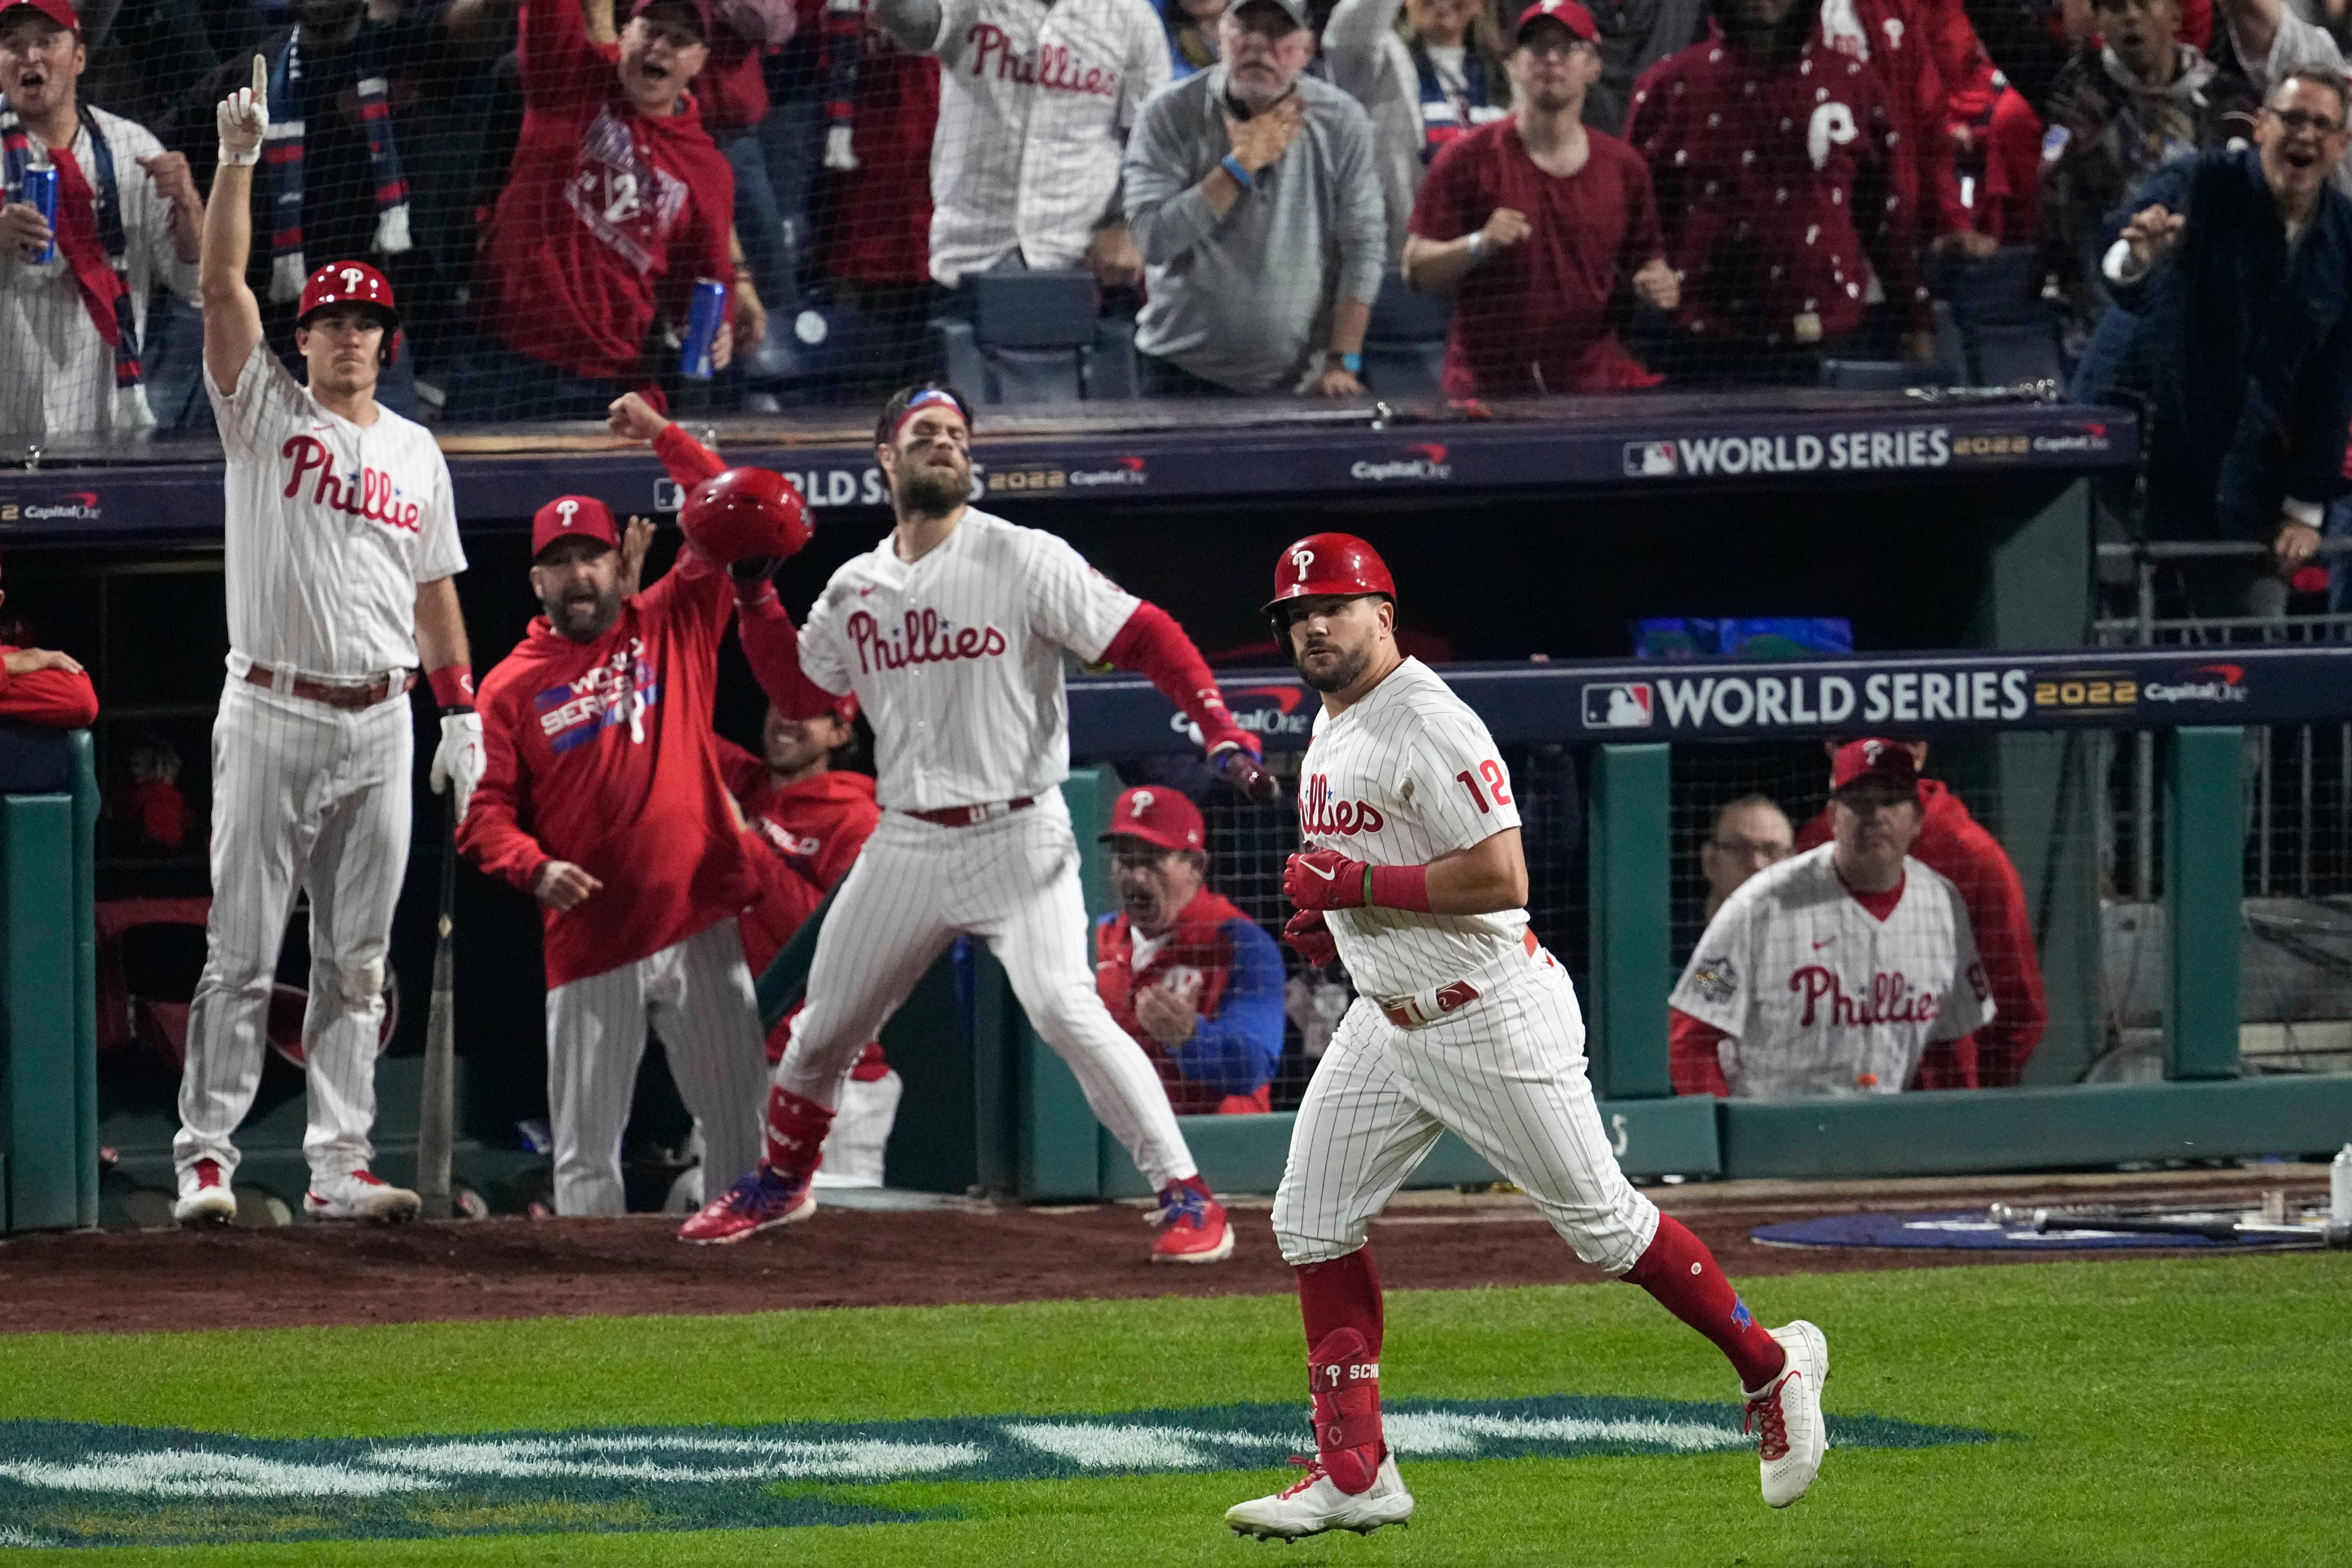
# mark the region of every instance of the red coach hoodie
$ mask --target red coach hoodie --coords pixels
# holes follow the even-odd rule
[[[575,643],[536,617],[522,643],[488,674],[479,692],[488,767],[458,834],[461,852],[486,872],[529,891],[541,866],[551,858],[576,862],[605,885],[568,914],[544,905],[546,981],[551,988],[634,963],[742,911],[758,894],[734,807],[720,773],[711,716],[719,641],[733,602],[726,575],[688,545],[670,571],[651,588],[625,601],[614,626],[591,643]]]

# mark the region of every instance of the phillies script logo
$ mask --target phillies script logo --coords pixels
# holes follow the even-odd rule
[[[1308,777],[1299,800],[1300,829],[1304,835],[1350,835],[1360,832],[1378,832],[1385,827],[1384,816],[1371,804],[1364,801],[1333,800],[1328,777],[1318,772]]]
[[[1822,1002],[1826,999],[1832,1027],[1857,1027],[1885,1023],[1927,1023],[1936,1018],[1939,1004],[1935,995],[1916,990],[1899,971],[1874,974],[1867,997],[1858,999],[1844,993],[1839,976],[1822,966],[1809,964],[1791,974],[1788,988],[1803,996],[1804,1009],[1799,1027],[1813,1027]]]
[[[1041,46],[1034,56],[1015,53],[1010,35],[1003,28],[985,21],[970,27],[965,37],[971,49],[971,74],[976,78],[986,75],[993,55],[997,78],[1052,89],[1113,98],[1119,89],[1120,72],[1098,67],[1083,67],[1074,59],[1067,45]]]
[[[962,627],[949,633],[936,610],[909,610],[905,613],[903,629],[883,630],[870,612],[859,611],[849,616],[845,629],[857,648],[863,673],[906,668],[909,665],[982,658],[1004,653],[1008,645],[1004,633],[993,626]]]
[[[400,500],[401,491],[389,473],[364,466],[352,476],[339,476],[332,472],[332,453],[315,436],[304,433],[289,438],[281,448],[281,455],[292,460],[292,469],[282,493],[289,499],[296,497],[306,476],[315,472],[317,478],[310,499],[314,504],[413,533],[421,533],[421,507],[416,502]]]

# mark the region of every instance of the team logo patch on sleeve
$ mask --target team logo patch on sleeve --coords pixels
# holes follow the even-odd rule
[[[1739,982],[1738,971],[1726,955],[1703,958],[1691,976],[1692,984],[1703,999],[1717,1005],[1728,1002],[1737,992]]]

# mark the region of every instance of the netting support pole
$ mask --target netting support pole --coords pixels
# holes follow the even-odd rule
[[[1674,982],[1670,934],[1670,747],[1664,745],[1603,745],[1597,749],[1591,768],[1589,811],[1591,939],[1589,1050],[1595,1092],[1603,1099],[1659,1098],[1673,1094],[1667,1044],[1666,998]]]
[[[2173,731],[2166,759],[2163,884],[2169,941],[2166,1077],[2172,1080],[2227,1079],[2239,1075],[2241,929],[2244,876],[2243,730],[2235,727],[2186,727]]]

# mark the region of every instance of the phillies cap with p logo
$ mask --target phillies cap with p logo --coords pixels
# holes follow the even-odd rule
[[[605,503],[591,496],[563,496],[544,505],[535,513],[532,538],[533,560],[552,544],[567,538],[583,537],[594,539],[611,548],[618,548],[619,535],[612,514]]]
[[[1168,851],[1202,850],[1205,845],[1205,823],[1195,804],[1180,791],[1170,787],[1155,785],[1129,789],[1116,800],[1109,826],[1098,838],[1105,841],[1120,837],[1137,838]]]
[[[1898,790],[1916,793],[1919,777],[1910,747],[1900,741],[1883,737],[1871,737],[1847,743],[1837,748],[1832,760],[1832,791],[1835,793],[1866,781],[1884,783]]]

